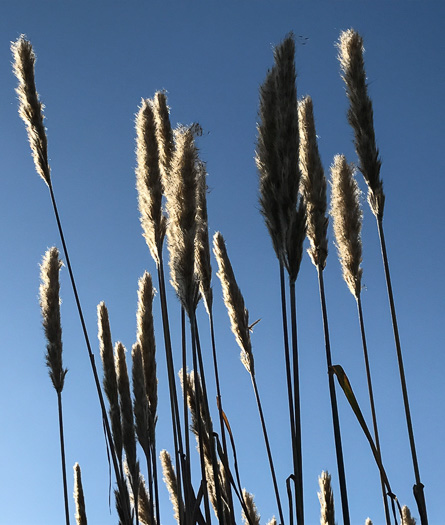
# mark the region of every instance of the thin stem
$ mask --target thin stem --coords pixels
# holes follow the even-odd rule
[[[358,295],[357,300],[357,304],[361,333],[364,357],[366,372],[369,397],[373,424],[375,445],[378,452],[381,458],[381,453],[377,421],[371,376],[365,331],[363,315],[361,303],[361,295]],[[390,525],[390,517],[389,510],[383,478],[380,472],[380,477],[386,521],[387,525]]]
[[[418,464],[412,424],[406,382],[403,361],[394,302],[390,273],[383,227],[383,221],[382,217],[376,217],[380,242],[383,262],[390,308],[398,362],[401,385],[406,419],[414,471],[415,475],[416,484],[413,488],[414,495],[417,503],[422,525],[428,525],[427,513],[425,499],[423,490],[424,486],[421,482]]]
[[[62,244],[66,262],[71,282],[77,308],[89,357],[97,392],[98,394],[107,441],[111,452],[112,461],[118,487],[120,494],[123,496],[125,492],[124,481],[121,475],[118,464],[113,440],[107,414],[96,366],[89,339],[77,290],[66,244],[52,186],[52,184],[48,184],[51,200]],[[125,508],[127,523],[132,524],[130,508]],[[127,500],[122,496],[122,503]]]
[[[228,461],[227,446],[225,430],[223,419],[223,410],[218,368],[215,337],[214,329],[213,310],[212,305],[210,305],[209,310],[210,330],[211,334],[212,352],[216,387],[217,393],[217,404],[218,410],[223,452],[224,452],[225,461],[222,461],[225,469]],[[231,486],[229,476],[227,476],[226,491],[227,496],[229,499],[228,503],[229,505],[231,519],[231,523],[235,523],[233,500]]]
[[[182,345],[182,367],[183,389],[183,414],[185,434],[185,451],[189,467],[190,469],[190,443],[189,434],[188,411],[187,401],[188,397],[188,383],[186,379],[187,371],[186,325],[185,310],[183,306],[181,306],[181,323]]]
[[[295,281],[290,281],[290,288],[291,312],[292,342],[293,375],[294,395],[295,430],[295,438],[297,454],[297,459],[296,500],[297,525],[304,525],[303,490],[303,478],[302,455],[301,420],[300,402],[299,381],[298,351],[297,336],[296,292],[295,287]]]
[[[293,480],[295,484],[297,483],[298,463],[298,456],[295,431],[295,421],[294,404],[292,384],[290,358],[288,331],[287,319],[286,296],[285,287],[284,268],[282,262],[280,262],[280,285],[281,293],[282,315],[284,346],[287,386],[288,402],[290,423],[292,452],[294,475]]]
[[[59,428],[60,439],[61,455],[62,470],[63,480],[64,500],[65,506],[65,512],[66,524],[69,525],[70,524],[68,499],[66,470],[65,451],[64,437],[63,426],[62,399],[61,392],[57,392],[58,404]]]
[[[266,448],[272,477],[274,488],[280,519],[280,524],[284,525],[284,520],[280,497],[275,472],[272,455],[267,432],[266,426],[261,403],[257,386],[255,375],[250,374],[260,417]]]
[[[328,379],[334,432],[334,436],[336,452],[342,506],[343,520],[344,525],[349,525],[350,521],[344,463],[341,436],[337,402],[333,375],[328,373]],[[330,344],[327,311],[324,286],[323,270],[318,264],[317,269],[319,285],[320,299],[321,303],[325,341],[327,369],[329,371],[332,366],[332,362]]]
[[[152,450],[151,454],[152,464],[154,483],[155,501],[156,515],[156,521],[157,525],[161,525],[160,517],[160,513],[159,496],[158,487],[157,468],[157,464],[156,460],[157,456],[156,451],[156,444],[154,440],[151,446]]]

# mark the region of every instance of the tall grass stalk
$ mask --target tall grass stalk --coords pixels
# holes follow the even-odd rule
[[[256,162],[259,173],[260,200],[261,212],[264,217],[280,267],[280,284],[282,308],[284,345],[294,476],[296,495],[296,512],[298,524],[304,525],[300,406],[297,337],[295,298],[295,281],[298,275],[305,231],[304,216],[304,204],[301,199],[298,205],[298,195],[300,176],[298,164],[298,145],[299,139],[295,65],[294,61],[295,47],[293,35],[289,34],[274,51],[275,64],[267,74],[266,78],[260,89],[260,102]],[[292,361],[291,364],[287,324],[286,298],[283,267],[288,271],[291,299]]]
[[[217,275],[220,279],[222,287],[224,300],[229,316],[232,331],[238,344],[241,349],[241,361],[250,375],[258,408],[272,479],[281,524],[284,525],[284,519],[272,455],[266,426],[260,398],[255,377],[254,360],[251,344],[249,325],[249,315],[244,302],[242,294],[237,284],[233,270],[227,254],[224,239],[218,231],[214,236],[213,242],[215,255],[218,263],[219,271]]]
[[[299,158],[301,174],[301,192],[306,204],[306,214],[307,236],[310,242],[309,254],[312,262],[317,270],[325,343],[326,359],[328,372],[332,364],[328,319],[323,275],[328,253],[327,226],[328,228],[326,185],[326,180],[318,149],[313,111],[312,99],[307,96],[299,102],[299,119],[300,153]],[[337,462],[344,524],[348,525],[350,523],[345,471],[341,438],[340,425],[334,380],[333,375],[328,373],[328,378]]]
[[[361,192],[353,175],[353,167],[348,165],[344,156],[337,155],[331,168],[332,176],[332,205],[331,212],[334,222],[334,230],[339,258],[341,263],[344,279],[350,291],[356,300],[361,334],[369,398],[370,403],[376,449],[381,459],[381,452],[371,375],[361,302],[362,252],[361,232],[362,222],[362,213],[359,200]],[[390,525],[390,517],[383,477],[380,473],[381,487],[385,512],[386,524]]]
[[[96,366],[88,335],[66,244],[53,189],[47,152],[47,141],[45,128],[43,124],[43,107],[36,90],[34,75],[34,69],[36,56],[30,43],[22,34],[17,41],[11,45],[14,60],[13,69],[19,83],[17,90],[19,102],[19,113],[27,128],[28,136],[37,173],[41,176],[49,188],[50,196],[61,240],[72,287],[86,345],[96,388],[99,400],[106,438],[110,451],[118,487],[121,492],[125,491],[124,482],[119,470],[111,432]],[[130,509],[125,507],[125,523],[131,523]]]
[[[413,490],[420,516],[422,525],[427,525],[428,521],[423,486],[421,482],[408,396],[404,367],[396,314],[383,226],[383,216],[385,200],[382,181],[380,177],[381,162],[375,139],[372,102],[368,94],[363,56],[364,50],[362,37],[353,28],[341,33],[339,41],[339,59],[343,73],[343,79],[346,85],[346,91],[350,104],[348,112],[348,120],[354,131],[355,139],[354,143],[359,160],[359,167],[368,186],[368,201],[372,211],[376,218],[380,242],[389,303],[395,343],[404,406],[415,479]]]
[[[60,316],[59,277],[59,273],[62,263],[59,259],[59,251],[54,247],[46,251],[40,268],[41,272],[40,299],[44,330],[47,341],[47,351],[45,357],[51,380],[57,394],[58,406],[59,432],[64,499],[66,525],[70,524],[67,484],[64,436],[62,402],[62,392],[67,371],[68,370],[63,368],[62,359],[62,332]]]

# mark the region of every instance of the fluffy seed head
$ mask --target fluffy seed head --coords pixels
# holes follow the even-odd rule
[[[156,135],[159,154],[159,163],[163,184],[166,186],[168,182],[172,159],[175,148],[172,129],[169,114],[169,108],[167,104],[167,100],[166,93],[162,91],[157,91],[154,96],[153,105],[156,128]]]
[[[320,525],[335,525],[334,501],[332,489],[331,484],[331,477],[328,472],[323,471],[318,481],[319,481],[320,492],[318,493],[318,497],[320,502],[321,510]]]
[[[87,525],[87,521],[85,505],[82,483],[81,476],[81,470],[79,464],[75,462],[74,469],[74,497],[76,509],[75,517],[77,525]]]
[[[357,299],[361,291],[362,268],[360,267],[362,259],[361,227],[362,221],[362,212],[360,206],[360,191],[353,174],[353,167],[347,163],[346,158],[342,155],[336,155],[331,170],[332,183],[331,210],[338,254],[342,266],[343,276],[352,294]]]
[[[153,109],[153,101],[149,99],[143,100],[136,116],[135,126],[136,130],[136,155],[137,159],[136,174],[136,186],[138,193],[138,203],[143,234],[153,258],[157,265],[159,264],[161,250],[166,228],[166,220],[162,210],[162,200],[163,190],[159,165],[159,154],[156,136],[156,127]]]
[[[218,276],[221,282],[224,301],[229,315],[232,331],[241,350],[241,360],[246,369],[253,377],[254,373],[254,361],[250,338],[249,323],[249,315],[244,302],[242,294],[237,284],[233,270],[226,249],[224,239],[218,231],[214,236],[213,241],[213,248],[218,264],[219,269]]]
[[[178,524],[180,523],[179,508],[178,485],[177,483],[176,473],[175,473],[170,454],[165,450],[160,451],[160,458],[163,471],[164,481],[168,490],[170,496],[170,500],[173,506],[174,512],[174,517]]]
[[[328,220],[326,213],[327,206],[326,189],[326,181],[318,149],[313,112],[312,98],[307,96],[299,102],[299,129],[300,143],[299,158],[301,174],[301,190],[306,206],[306,217],[307,233],[310,243],[310,248],[308,252],[314,265],[324,270],[328,249],[327,232]]]
[[[249,525],[250,522],[253,525],[260,525],[260,516],[258,512],[257,508],[255,504],[253,495],[246,491],[244,488],[242,493],[247,512],[247,517],[246,512],[243,508],[242,513],[243,521],[245,525]]]
[[[24,35],[21,35],[16,42],[11,43],[11,49],[13,56],[13,71],[18,81],[18,85],[16,91],[19,101],[19,114],[26,126],[29,141],[36,170],[48,186],[51,186],[50,167],[48,162],[46,130],[44,124],[43,105],[39,99],[35,84],[34,68],[36,59],[31,43],[26,39]]]
[[[364,49],[362,37],[354,29],[350,29],[341,33],[338,44],[339,56],[338,56],[343,73],[342,77],[346,85],[346,90],[350,104],[348,112],[348,120],[354,131],[355,139],[354,143],[359,160],[359,167],[368,185],[368,201],[372,210],[376,217],[383,217],[384,205],[385,198],[380,173],[381,162],[375,139],[372,102],[368,95],[363,56]]]
[[[62,359],[62,332],[60,316],[59,279],[59,271],[62,265],[57,248],[51,247],[45,254],[40,269],[41,284],[40,287],[40,303],[42,315],[42,321],[47,342],[47,351],[45,357],[51,380],[56,391],[60,394],[63,389],[65,376],[68,370],[63,368]]]

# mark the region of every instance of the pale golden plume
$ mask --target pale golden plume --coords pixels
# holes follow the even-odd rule
[[[237,284],[235,277],[227,252],[224,240],[220,232],[214,234],[213,243],[213,248],[218,264],[219,269],[218,276],[221,282],[223,293],[224,302],[228,311],[232,331],[241,350],[241,361],[249,373],[253,376],[255,372],[254,369],[254,361],[251,344],[249,325],[249,315],[244,302],[242,294]]]
[[[154,428],[149,422],[149,407],[146,393],[146,389],[140,343],[135,343],[132,348],[132,369],[133,401],[133,408],[136,434],[139,442],[146,455],[150,454],[150,441],[154,436]]]
[[[247,513],[243,508],[242,512],[242,516],[244,524],[247,525],[251,524],[254,525],[260,525],[260,516],[258,512],[257,508],[255,504],[253,495],[246,491],[244,488],[242,493],[243,499],[246,507]]]
[[[162,246],[166,228],[166,220],[162,210],[162,201],[163,189],[159,164],[159,156],[152,100],[148,99],[143,99],[136,117],[135,125],[136,129],[136,155],[137,159],[136,176],[136,186],[138,193],[138,203],[143,234],[153,258],[157,265],[160,261]]]
[[[171,502],[173,506],[174,513],[174,517],[178,524],[180,523],[179,508],[178,487],[176,474],[173,466],[170,454],[165,450],[160,451],[160,458],[163,471],[164,481],[168,490]]]
[[[62,392],[67,369],[63,369],[62,356],[62,332],[60,314],[60,300],[59,293],[60,289],[59,278],[59,272],[62,265],[57,248],[51,247],[45,254],[40,269],[41,284],[40,287],[40,302],[42,317],[42,321],[47,342],[45,358],[51,380],[54,387],[58,394]]]
[[[87,525],[87,521],[85,505],[82,483],[81,476],[81,470],[79,464],[75,462],[74,469],[74,496],[76,511],[75,517],[77,525]]]
[[[383,191],[383,186],[380,176],[381,162],[375,139],[372,102],[368,95],[363,56],[364,49],[362,37],[352,29],[341,32],[338,44],[340,64],[343,72],[343,79],[346,85],[346,89],[350,104],[348,112],[348,120],[354,131],[355,137],[355,146],[359,161],[359,167],[368,185],[368,201],[373,212],[378,218],[383,216],[385,197]]]
[[[156,126],[156,135],[158,147],[160,165],[159,163],[163,184],[166,186],[168,182],[173,154],[175,148],[172,129],[169,114],[169,108],[167,104],[166,92],[159,91],[155,93],[153,104],[154,114]]]
[[[18,85],[16,91],[19,101],[19,114],[26,126],[29,141],[36,170],[48,186],[51,186],[50,167],[48,162],[46,130],[44,124],[43,105],[39,99],[35,84],[35,74],[34,70],[36,57],[31,44],[22,34],[15,42],[11,44],[11,49],[13,56],[13,71],[18,81]]]
[[[326,186],[326,180],[318,149],[313,112],[312,97],[306,96],[299,103],[299,131],[300,143],[299,158],[301,174],[301,191],[306,204],[306,215],[307,235],[310,242],[309,254],[314,265],[324,270],[328,251],[327,233],[328,221],[326,214],[327,207]]]
[[[145,384],[151,417],[156,420],[158,396],[157,395],[157,383],[156,348],[154,330],[152,306],[155,293],[151,276],[148,272],[144,272],[143,276],[138,280],[138,286],[137,327],[137,339],[141,349]]]
[[[354,297],[358,298],[361,291],[362,268],[360,267],[362,259],[362,249],[361,234],[362,214],[360,206],[360,191],[353,174],[353,168],[347,162],[343,155],[336,155],[331,170],[332,182],[331,211],[338,254],[341,263],[344,279]]]
[[[402,509],[402,520],[401,525],[416,525],[416,520],[411,516],[411,512],[407,506],[403,506]]]
[[[103,382],[104,389],[109,403],[109,412],[111,424],[111,428],[117,456],[120,462],[122,462],[122,452],[123,448],[121,419],[117,383],[116,371],[108,311],[104,302],[102,302],[97,306],[98,324],[98,334],[100,350],[100,354],[104,373]]]
[[[196,201],[197,205],[196,220],[197,224],[195,244],[195,269],[197,278],[199,282],[200,291],[204,301],[204,304],[209,315],[212,307],[213,295],[211,285],[211,263],[209,239],[208,226],[208,221],[206,197],[207,190],[206,175],[207,177],[205,164],[199,161],[197,173],[197,192]]]
[[[194,138],[194,127],[180,127],[175,130],[175,137],[176,149],[173,157],[171,174],[169,184],[165,189],[167,201],[168,223],[167,234],[170,257],[169,265],[172,284],[182,305],[190,317],[195,310],[199,297],[199,287],[195,277],[195,261],[196,209],[196,197],[198,154]]]
[[[327,471],[323,471],[319,477],[318,481],[319,483],[320,491],[318,494],[321,510],[320,508],[320,525],[335,525],[334,499],[331,484],[331,477]]]
[[[139,522],[142,525],[157,525],[153,521],[151,517],[151,507],[149,494],[148,494],[144,478],[140,473],[138,498]]]

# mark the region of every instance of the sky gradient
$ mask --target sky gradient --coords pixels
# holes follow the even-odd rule
[[[0,281],[3,357],[0,368],[2,500],[1,524],[50,525],[64,522],[56,397],[44,364],[45,343],[38,300],[39,264],[48,246],[61,246],[45,183],[35,173],[23,123],[18,115],[9,43],[25,32],[37,54],[36,83],[45,111],[52,179],[89,332],[99,366],[96,307],[102,299],[108,305],[113,341],[121,340],[128,350],[135,341],[137,282],[145,270],[156,271],[140,230],[135,185],[134,120],[141,98],[152,97],[156,90],[167,89],[172,125],[199,122],[204,131],[197,144],[208,171],[208,205],[210,234],[221,230],[252,321],[261,318],[252,335],[256,369],[283,499],[291,464],[281,327],[278,265],[258,205],[258,179],[254,161],[259,87],[273,63],[272,48],[291,30],[296,36],[297,93],[312,96],[321,157],[327,177],[334,155],[343,152],[351,163],[357,161],[346,116],[347,101],[334,46],[341,31],[353,27],[363,36],[370,96],[373,100],[376,138],[382,159],[382,176],[386,198],[384,222],[420,469],[431,525],[440,525],[443,519],[443,495],[440,486],[445,468],[444,355],[445,286],[442,278],[444,210],[444,86],[443,34],[444,4],[438,1],[332,2],[244,1],[240,2],[168,1],[92,2],[3,0],[0,22],[0,151],[3,175]],[[376,225],[363,193],[363,304],[384,464],[395,494],[418,517],[412,491],[414,481]],[[67,271],[62,268],[61,283],[64,365],[68,368],[63,395],[69,489],[72,494],[72,465],[81,464],[88,520],[93,524],[117,523],[113,502],[108,506],[108,466],[99,407]],[[319,523],[318,476],[324,469],[332,473],[338,524],[341,517],[316,270],[305,252],[297,285],[306,523]],[[218,279],[214,276],[216,334],[224,405],[235,435],[243,485],[253,494],[264,524],[277,512],[249,376],[239,361],[239,350],[230,329]],[[344,366],[370,423],[360,336],[355,302],[342,278],[330,224],[325,281],[333,361]],[[368,445],[346,401],[337,389],[352,524],[364,523],[368,515],[376,525],[384,523],[378,473]],[[154,304],[158,350],[159,399],[158,446],[173,452],[158,297]],[[166,489],[161,484],[162,524],[175,523]],[[172,287],[167,290],[172,326],[178,327],[179,305]],[[206,315],[201,303],[198,312],[204,347],[208,344]],[[179,348],[180,332],[173,330],[173,343]],[[358,185],[367,192],[361,174]]]

